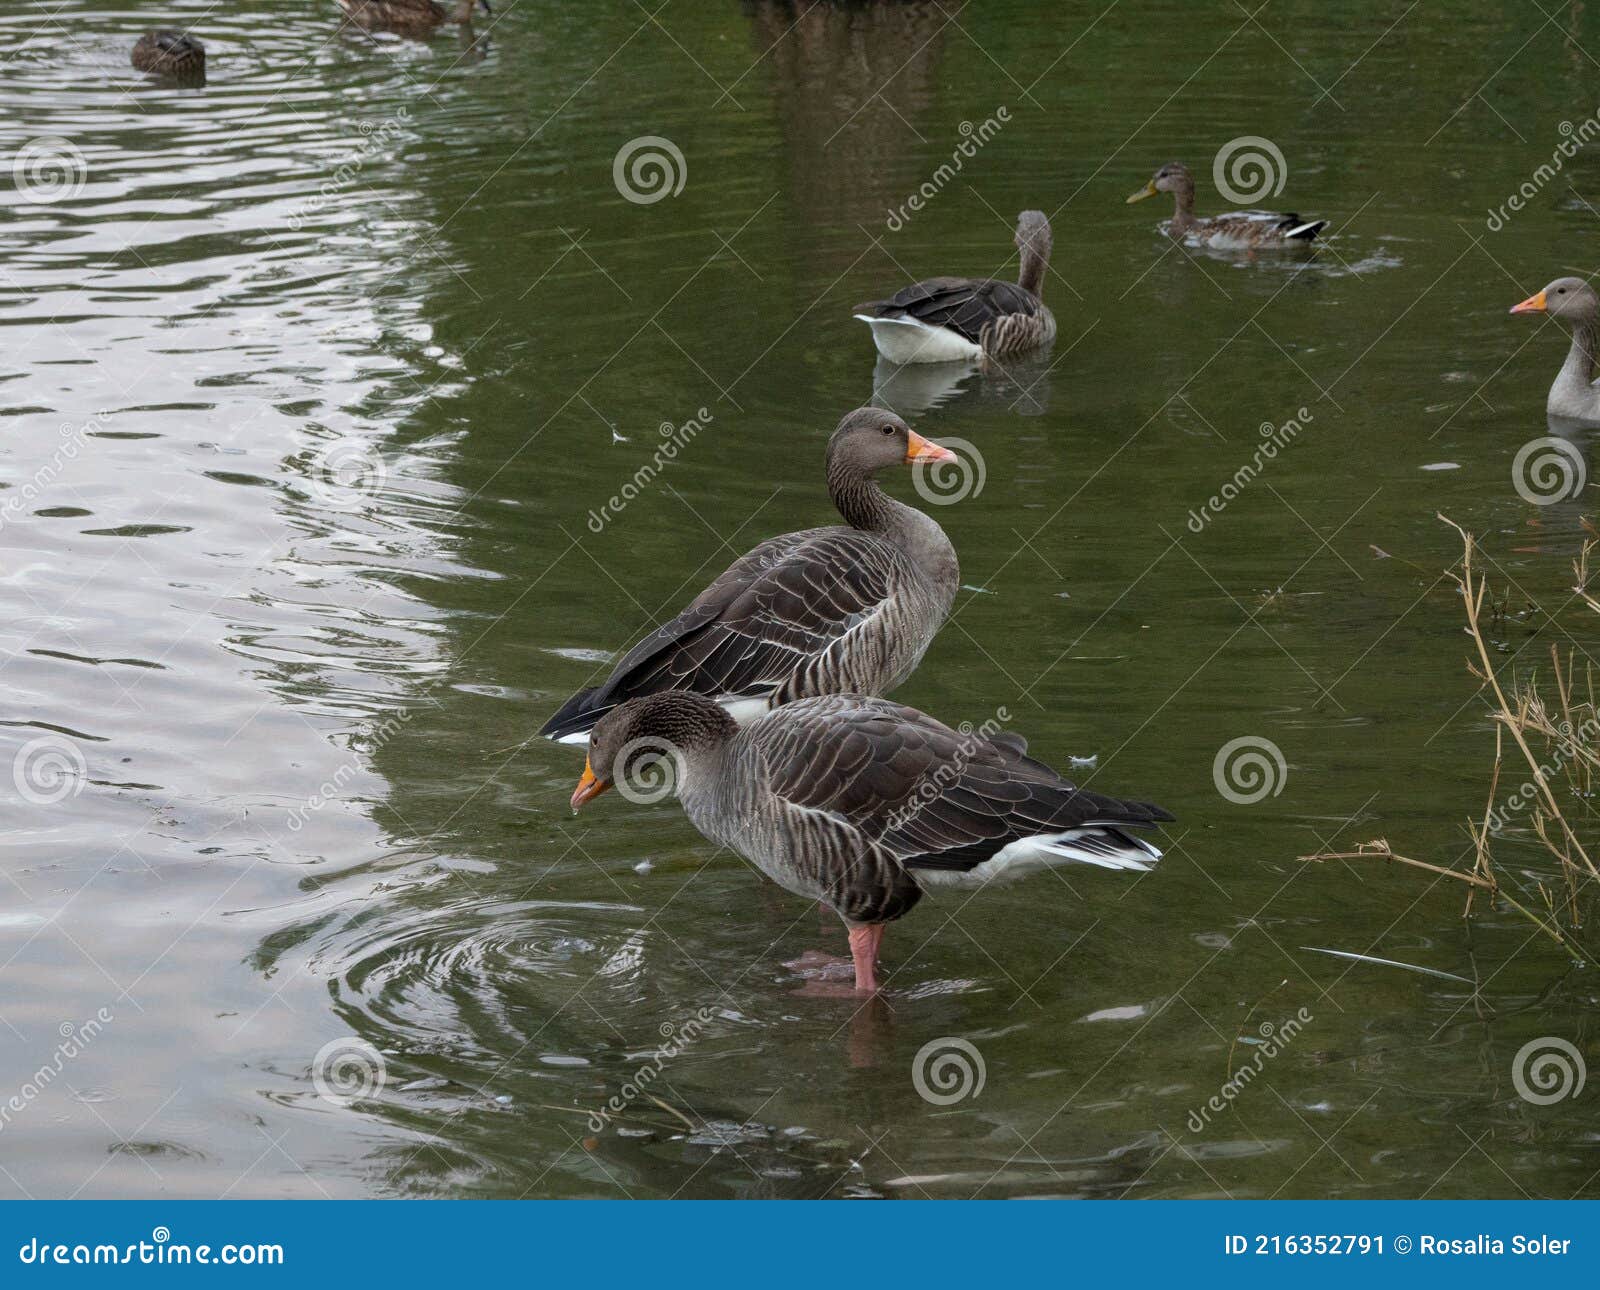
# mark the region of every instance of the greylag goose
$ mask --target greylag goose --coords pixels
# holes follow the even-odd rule
[[[803,530],[766,540],[734,563],[677,616],[632,648],[602,685],[576,693],[543,727],[540,734],[559,741],[580,742],[604,714],[630,698],[678,688],[710,696],[744,720],[801,696],[840,692],[886,693],[911,675],[948,612],[958,585],[958,559],[942,528],[929,516],[888,496],[873,480],[878,471],[906,462],[954,462],[956,454],[915,434],[895,413],[863,407],[845,416],[829,440],[825,462],[829,494],[847,525]]]
[[[1132,204],[1163,192],[1171,193],[1175,200],[1175,213],[1166,230],[1173,238],[1186,238],[1213,250],[1248,250],[1302,247],[1312,242],[1329,221],[1325,219],[1305,220],[1296,214],[1255,211],[1234,211],[1211,217],[1197,217],[1194,212],[1195,182],[1187,167],[1179,162],[1171,162],[1162,166],[1145,186],[1128,197],[1127,203]]]
[[[485,13],[493,13],[487,0],[457,0],[454,12],[435,0],[338,0],[346,19],[351,24],[369,32],[387,32],[410,37],[425,37],[441,26],[451,22],[464,26],[470,25],[475,5],[480,3]]]
[[[1554,280],[1536,294],[1511,308],[1510,313],[1544,313],[1568,323],[1572,331],[1572,341],[1567,358],[1551,388],[1547,400],[1547,414],[1551,416],[1600,423],[1600,387],[1594,383],[1596,359],[1600,352],[1600,297],[1588,283],[1578,277],[1565,277]]]
[[[951,277],[935,277],[906,287],[890,298],[856,305],[853,316],[869,324],[878,352],[895,363],[926,363],[1001,358],[1049,344],[1057,332],[1053,314],[1040,298],[1052,243],[1049,219],[1038,210],[1020,212],[1014,240],[1022,256],[1017,282]]]
[[[205,73],[205,52],[202,43],[186,33],[167,28],[148,32],[135,43],[131,55],[132,67],[142,72],[187,80],[203,80]]]
[[[920,711],[879,698],[842,694],[800,699],[740,728],[716,703],[701,695],[673,691],[628,701],[602,719],[591,731],[587,763],[570,803],[575,811],[616,783],[661,797],[668,783],[701,834],[745,857],[783,888],[831,906],[846,923],[858,992],[877,990],[876,964],[885,925],[910,911],[929,887],[976,887],[1052,866],[1081,865],[1133,873],[1144,873],[1161,857],[1158,849],[1128,832],[1173,818],[1154,804],[1112,799],[1077,787],[1028,755],[1020,736],[957,732]]]

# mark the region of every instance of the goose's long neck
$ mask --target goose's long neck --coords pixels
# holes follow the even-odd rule
[[[454,15],[454,22],[461,25],[469,25],[472,21],[477,0],[459,0]]]
[[[959,576],[959,568],[954,549],[940,525],[928,515],[889,496],[868,476],[855,469],[829,462],[828,483],[830,495],[841,515],[852,527],[876,534],[898,545],[934,583],[947,600],[953,599]]]
[[[1032,239],[1026,239],[1022,250],[1018,286],[1042,299],[1042,291],[1048,260],[1048,249],[1040,246]]]
[[[1574,324],[1572,344],[1567,357],[1551,391],[1551,404],[1592,405],[1597,402],[1596,394],[1592,387],[1597,361],[1600,356],[1600,319],[1581,319]]]

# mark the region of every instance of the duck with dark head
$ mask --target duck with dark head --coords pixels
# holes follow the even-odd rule
[[[465,27],[470,26],[475,8],[480,5],[486,14],[493,14],[488,0],[458,0],[453,10],[435,0],[338,0],[347,22],[368,32],[385,32],[412,38],[426,37],[443,25],[452,23]]]
[[[169,29],[160,29],[144,34],[132,49],[131,64],[138,71],[188,83],[204,82],[205,76],[205,50],[202,43],[187,33]]]

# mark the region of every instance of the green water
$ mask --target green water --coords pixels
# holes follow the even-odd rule
[[[1508,668],[1591,643],[1594,620],[1569,592],[1588,499],[1533,506],[1511,481],[1567,342],[1556,326],[1505,309],[1591,255],[1600,155],[1582,151],[1496,232],[1485,221],[1592,111],[1600,18],[1587,8],[1275,4],[1251,21],[1233,4],[882,6],[500,4],[481,40],[403,44],[338,34],[333,4],[8,4],[0,18],[0,144],[8,161],[38,138],[67,140],[67,190],[45,203],[5,187],[0,525],[1,761],[65,757],[48,793],[7,794],[0,943],[0,1096],[1,1196],[1592,1196],[1595,1089],[1543,1106],[1518,1096],[1512,1067],[1524,1043],[1555,1036],[1595,1060],[1595,983],[1508,913],[1463,923],[1458,885],[1368,865],[1303,866],[1295,857],[1376,837],[1433,864],[1467,864],[1466,819],[1482,812],[1494,737],[1470,675],[1445,513],[1479,534],[1496,594],[1546,609],[1497,632]],[[786,960],[845,947],[841,927],[703,842],[675,807],[604,799],[572,818],[576,753],[529,739],[554,706],[760,537],[830,520],[819,457],[837,417],[874,396],[874,351],[849,306],[931,273],[1014,273],[1010,226],[1025,206],[1051,213],[1056,243],[1046,290],[1061,332],[1049,359],[943,390],[894,383],[882,395],[931,437],[968,440],[984,463],[983,490],[938,511],[964,566],[955,613],[900,698],[953,723],[1005,717],[1046,760],[1095,755],[1095,788],[1156,799],[1176,814],[1162,867],[1139,882],[1090,871],[921,907],[885,938],[886,995],[871,1006],[804,996]],[[1156,230],[1166,210],[1122,201],[1164,160],[1186,159],[1215,211],[1212,157],[1239,135],[1267,136],[1286,159],[1280,204],[1334,221],[1315,260],[1244,262],[1177,251]],[[203,90],[149,85],[125,65],[136,32],[190,21],[211,54]],[[683,157],[682,190],[643,205],[618,194],[612,159],[640,135],[667,138]],[[1282,750],[1278,793],[1244,805],[1218,792],[1213,759],[1242,736]],[[912,1079],[923,1046],[953,1038],[982,1058],[982,1091],[934,1106]],[[701,408],[706,428],[597,534],[588,521]],[[1235,500],[1189,522],[1288,419],[1301,424]],[[1550,874],[1536,844],[1513,828],[1500,863],[1524,887]],[[1261,1072],[1194,1125],[1234,1069]],[[1391,959],[1444,976],[1325,956],[1318,948]],[[958,174],[931,179],[975,135]],[[928,182],[923,210],[888,219]]]

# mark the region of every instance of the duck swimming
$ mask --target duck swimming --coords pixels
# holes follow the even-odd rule
[[[1303,220],[1299,215],[1258,211],[1234,211],[1211,217],[1197,217],[1194,212],[1195,182],[1187,167],[1179,162],[1170,162],[1158,169],[1147,185],[1125,199],[1129,205],[1164,192],[1173,194],[1175,201],[1175,215],[1166,227],[1170,237],[1187,239],[1212,250],[1249,250],[1304,247],[1329,223],[1326,219]]]
[[[447,22],[469,27],[475,5],[481,4],[485,13],[493,14],[487,0],[459,0],[453,12],[435,0],[338,0],[346,19],[351,24],[369,32],[387,32],[410,37],[425,37]]]
[[[191,81],[203,81],[205,74],[205,51],[202,43],[186,33],[170,29],[159,29],[145,34],[134,45],[131,55],[132,66],[141,72]]]

